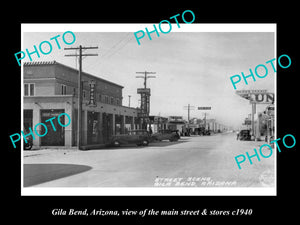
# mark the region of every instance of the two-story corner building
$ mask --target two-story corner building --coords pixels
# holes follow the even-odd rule
[[[47,135],[40,137],[36,135],[33,143],[35,148],[54,146],[62,146],[69,147],[77,145],[77,126],[78,104],[78,70],[54,61],[49,62],[30,62],[24,63],[23,68],[24,84],[23,89],[23,103],[24,133],[29,127],[33,128],[37,123],[44,123],[47,127],[48,131]],[[140,122],[137,116],[139,109],[122,106],[122,86],[82,71],[82,138],[81,142],[83,146],[108,143],[110,138],[114,134],[125,133],[127,130],[140,128]],[[52,117],[56,117],[62,113],[67,113],[71,119],[71,123],[68,127],[63,127],[58,124],[57,120],[52,120],[57,131],[53,130],[51,123],[44,122]],[[37,126],[37,132],[43,134],[45,128],[42,126]],[[95,84],[92,89],[91,83]],[[68,123],[66,116],[65,122]]]

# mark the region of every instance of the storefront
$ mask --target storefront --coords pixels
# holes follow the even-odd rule
[[[41,111],[40,109],[41,117],[40,115],[41,121],[41,123],[44,123],[47,127],[47,135],[41,137],[41,146],[64,146],[65,144],[65,128],[61,126],[58,124],[58,120],[52,120],[51,119],[52,123],[46,123],[45,121],[48,120],[53,117],[57,117],[62,113],[64,113],[64,109],[56,109],[50,110],[42,109]],[[39,133],[45,133],[45,129],[42,125],[40,128],[41,130],[37,132]],[[61,122],[63,125],[65,120],[64,115],[60,117]],[[55,130],[53,129],[52,124],[55,128]]]
[[[23,119],[23,128],[24,132],[39,123],[43,123],[48,127],[38,126],[37,133],[45,133],[45,129],[48,130],[47,135],[41,137],[37,136],[33,140],[33,149],[53,147],[66,148],[77,146],[78,132],[78,88],[77,81],[78,71],[74,69],[54,61],[55,62],[24,63],[24,70]],[[139,109],[122,106],[122,86],[84,72],[82,75],[83,85],[82,107],[81,118],[81,145],[83,146],[108,144],[113,134],[123,134],[132,129],[138,129],[142,126],[138,117]],[[57,130],[53,130],[51,123],[44,123],[52,117],[56,117],[62,113],[67,113],[71,119],[70,125],[65,127],[59,126],[57,119],[52,121]],[[61,124],[65,124],[66,116],[60,116]],[[94,84],[92,90],[90,83]]]

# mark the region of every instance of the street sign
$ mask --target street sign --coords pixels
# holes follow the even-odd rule
[[[236,95],[237,94],[243,98],[244,98],[250,101],[250,104],[254,103],[257,104],[270,104],[274,103],[274,93],[271,93],[266,90],[239,90],[241,91],[236,91]]]
[[[150,95],[150,88],[138,88],[137,90],[137,94],[145,93]]]
[[[211,107],[198,107],[198,110],[211,110]]]
[[[266,90],[239,90],[235,92],[237,93],[236,94],[248,100],[252,101],[251,96],[253,94],[260,94],[265,93],[268,91]]]
[[[247,94],[258,94],[265,93],[268,91],[266,90],[239,90],[235,92],[237,93],[236,94],[240,95]]]
[[[251,94],[250,97],[250,103],[263,104],[273,104],[274,102],[274,93],[265,93],[261,94]]]

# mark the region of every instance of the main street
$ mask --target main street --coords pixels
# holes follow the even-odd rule
[[[254,164],[250,165],[248,160],[241,164],[242,169],[238,169],[234,157],[240,154],[254,154],[253,148],[259,149],[259,146],[266,142],[240,141],[236,141],[236,133],[223,133],[209,136],[199,136],[183,137],[177,142],[162,141],[162,142],[151,143],[146,147],[138,147],[131,145],[104,149],[84,151],[62,149],[56,150],[52,150],[24,151],[24,186],[47,187],[150,187],[167,185],[176,186],[180,185],[180,181],[182,186],[213,187],[219,186],[234,187],[274,187],[274,154],[269,158],[261,158],[259,162],[256,157],[251,158]],[[171,184],[169,178],[172,178]]]

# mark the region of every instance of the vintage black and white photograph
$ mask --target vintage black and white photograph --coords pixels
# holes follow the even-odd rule
[[[65,25],[49,24],[22,24],[22,52],[16,55],[16,64],[20,64],[22,75],[22,132],[11,137],[12,147],[20,141],[22,146],[22,195],[49,195],[53,194],[70,195],[249,195],[276,195],[276,144],[272,141],[276,139],[276,24],[212,24],[208,26],[197,24],[171,24],[172,30],[148,24],[69,24]],[[282,65],[287,66],[286,56],[282,56]]]

